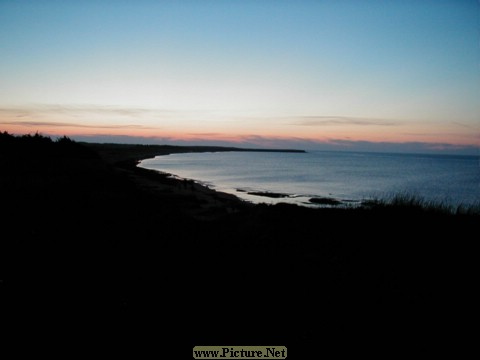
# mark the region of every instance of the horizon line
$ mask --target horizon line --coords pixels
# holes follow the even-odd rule
[[[103,134],[67,134],[63,135],[44,133],[38,131],[31,133],[5,132],[18,136],[37,134],[55,139],[66,136],[76,141],[89,143],[147,145],[197,146],[233,147],[242,149],[282,149],[312,151],[331,151],[354,152],[407,154],[424,154],[480,156],[480,145],[462,145],[447,143],[419,142],[397,142],[337,139],[318,140],[312,139],[254,136],[249,136],[231,139],[197,138],[180,138],[168,136],[164,137]]]

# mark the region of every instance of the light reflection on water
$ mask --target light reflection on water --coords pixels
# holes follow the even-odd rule
[[[351,201],[359,201],[373,197],[383,198],[396,193],[405,193],[417,195],[425,199],[453,204],[474,204],[480,202],[480,170],[478,157],[465,156],[395,154],[340,152],[329,152],[319,151],[305,153],[243,152],[191,153],[166,155],[142,161],[140,166],[173,174],[183,178],[194,179],[220,191],[232,193],[243,199],[257,203],[261,202],[272,203],[282,202],[301,203],[307,202],[312,197],[325,197]],[[248,195],[247,192],[269,192],[290,194],[290,198],[272,198],[261,196]]]

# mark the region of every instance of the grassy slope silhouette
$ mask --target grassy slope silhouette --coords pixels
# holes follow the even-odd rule
[[[32,331],[41,333],[44,323],[72,332],[86,326],[89,344],[97,339],[105,346],[120,352],[128,348],[161,351],[172,350],[190,352],[193,345],[287,345],[290,354],[306,355],[311,351],[366,349],[372,351],[382,346],[393,348],[420,345],[428,349],[427,334],[440,338],[448,335],[463,310],[458,304],[467,300],[472,263],[466,261],[479,220],[478,211],[452,212],[414,202],[378,202],[356,209],[313,209],[291,205],[252,205],[201,187],[135,166],[138,159],[170,152],[205,151],[206,148],[77,143],[67,138],[53,141],[40,135],[16,137],[3,132],[0,136],[0,159],[2,198],[2,247],[11,252],[12,300]],[[66,340],[75,342],[83,338],[77,334]]]

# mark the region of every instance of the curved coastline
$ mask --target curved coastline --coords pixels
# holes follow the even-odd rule
[[[145,149],[139,148],[135,144],[135,149],[140,150],[135,158],[136,167],[142,169],[159,173],[174,180],[180,181],[180,184],[187,182],[194,184],[198,191],[203,191],[211,194],[218,193],[222,197],[234,198],[245,203],[262,203],[258,201],[251,201],[236,195],[232,192],[226,192],[211,188],[208,184],[199,179],[186,178],[175,174],[155,169],[151,169],[141,166],[141,162],[157,156],[164,156],[173,154],[188,153],[228,152],[257,152],[264,153],[268,152],[275,153],[306,153],[306,150],[292,149],[264,149],[242,148],[230,147],[208,146],[149,146]],[[265,191],[244,191],[236,188],[236,192],[240,193],[244,192],[249,195],[272,199],[289,198],[295,197],[295,195]],[[123,163],[126,167],[133,164]]]
[[[264,203],[273,205],[280,203],[286,203],[300,206],[317,208],[320,207],[332,207],[351,206],[356,203],[360,204],[361,200],[345,200],[317,194],[286,193],[261,189],[241,188],[239,187],[233,188],[229,191],[224,191],[217,189],[215,184],[211,187],[209,183],[196,178],[185,177],[162,170],[141,166],[142,161],[152,159],[152,157],[169,155],[173,154],[190,153],[225,152],[272,152],[276,153],[280,152],[285,153],[307,153],[303,150],[291,149],[248,149],[225,147],[191,147],[187,146],[171,147],[162,146],[152,155],[137,161],[137,166],[143,169],[161,173],[173,179],[183,182],[187,181],[197,183],[198,188],[203,187],[207,192],[215,191],[226,196],[234,196],[240,201],[256,204],[260,204]]]
[[[315,152],[305,155],[258,155],[241,154],[237,148],[215,148],[213,152],[236,152],[231,154],[183,155],[175,155],[168,159],[146,159],[140,166],[157,171],[167,171],[181,178],[191,179],[205,186],[234,195],[243,200],[257,204],[265,203],[270,204],[287,203],[310,207],[356,207],[372,200],[382,201],[390,199],[397,194],[410,196],[421,200],[430,207],[435,204],[441,207],[476,206],[474,199],[476,191],[472,186],[474,177],[469,167],[465,169],[467,176],[464,181],[465,186],[456,186],[461,190],[457,192],[450,182],[445,181],[433,184],[436,188],[429,186],[425,179],[439,172],[439,165],[424,178],[418,175],[399,176],[391,170],[393,162],[405,159],[400,155],[396,155],[399,159],[394,158],[385,160],[386,164],[377,164],[374,154],[361,168],[350,155],[338,154],[324,156]],[[176,149],[175,153],[212,152],[210,148],[196,148],[192,152],[189,147]],[[418,167],[409,160],[405,166],[406,174],[416,174],[419,172],[407,172]],[[245,151],[296,152],[305,152],[296,150],[266,150],[248,149]],[[350,165],[354,172],[352,176],[342,177],[345,168]],[[375,164],[370,171],[370,163]],[[455,194],[453,198],[449,194]]]
[[[185,206],[183,210],[189,209],[188,212],[200,217],[208,213],[207,217],[211,217],[213,213],[220,213],[236,211],[246,206],[250,206],[256,203],[232,193],[220,191],[197,179],[184,178],[168,172],[145,168],[139,165],[142,161],[159,156],[164,156],[172,154],[189,153],[230,152],[263,152],[307,153],[305,150],[291,149],[259,149],[212,146],[189,146],[153,145],[105,144],[85,144],[98,152],[104,160],[113,166],[129,173],[132,180],[142,188],[150,192],[170,193],[180,198],[189,198],[190,203],[189,208]],[[179,205],[184,200],[178,200]]]

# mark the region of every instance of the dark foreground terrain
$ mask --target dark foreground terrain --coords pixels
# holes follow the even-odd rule
[[[38,135],[18,137],[3,133],[0,137],[1,237],[5,276],[0,282],[4,312],[10,320],[4,327],[13,338],[24,339],[25,346],[55,352],[62,348],[66,356],[83,352],[92,356],[112,356],[130,354],[136,358],[149,354],[153,357],[178,359],[191,358],[193,345],[286,345],[289,359],[339,357],[345,353],[360,355],[426,354],[450,348],[462,350],[472,339],[463,323],[472,317],[468,306],[476,285],[471,257],[478,233],[479,215],[470,213],[453,214],[415,207],[379,205],[357,209],[313,209],[281,204],[273,206],[248,204],[191,183],[134,167],[138,159],[171,152],[208,150],[204,148],[94,144],[80,144],[65,138],[55,141]],[[461,344],[453,341],[461,333]]]

